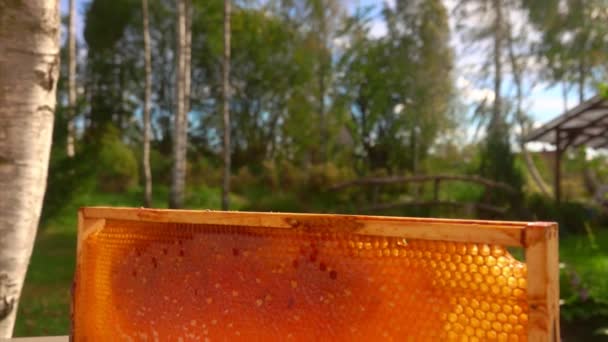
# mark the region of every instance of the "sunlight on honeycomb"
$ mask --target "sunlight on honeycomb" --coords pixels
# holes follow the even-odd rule
[[[477,341],[523,341],[527,339],[526,267],[500,246],[366,236],[332,232],[314,232],[289,229],[202,225],[187,225],[107,221],[106,228],[87,237],[79,257],[75,288],[74,335],[77,341],[145,340],[150,341],[285,340],[310,340]]]

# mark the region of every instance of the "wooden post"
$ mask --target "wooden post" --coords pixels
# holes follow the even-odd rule
[[[562,155],[561,142],[561,131],[558,126],[556,130],[556,141],[555,145],[556,145],[554,165],[554,188],[555,200],[558,205],[561,200],[561,159]]]
[[[556,223],[530,223],[526,228],[524,234],[525,257],[527,266],[527,293],[529,306],[528,329],[528,341],[549,342],[560,341],[559,304],[559,266],[558,243],[558,228]]]

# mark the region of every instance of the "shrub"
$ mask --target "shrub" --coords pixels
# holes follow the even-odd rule
[[[223,166],[216,166],[209,162],[207,158],[199,155],[194,158],[190,156],[187,169],[187,183],[193,186],[198,186],[221,187],[223,176]],[[169,167],[171,169],[171,163]]]
[[[526,204],[525,208],[524,219],[550,221],[558,221],[562,234],[581,233],[585,233],[585,225],[591,221],[595,221],[602,217],[597,215],[597,210],[580,202],[565,202],[557,205],[553,199],[538,194],[534,194],[526,197]]]
[[[335,164],[330,162],[323,164],[318,164],[311,167],[308,177],[308,190],[314,192],[320,192],[327,191],[330,186],[334,184],[343,179],[347,179],[349,178],[345,171],[338,168]]]
[[[101,136],[97,161],[98,179],[98,185],[102,190],[112,192],[124,192],[129,188],[137,184],[138,176],[138,163],[132,150],[120,140],[118,129],[108,125]]]
[[[244,166],[239,169],[231,178],[231,192],[243,193],[252,188],[256,186],[259,180],[253,175],[248,167]]]
[[[158,183],[169,184],[171,176],[172,162],[170,157],[164,155],[159,151],[155,149],[151,148],[150,151],[150,165],[153,183]]]

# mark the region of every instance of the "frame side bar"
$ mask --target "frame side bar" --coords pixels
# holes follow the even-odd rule
[[[350,215],[237,212],[215,211],[173,210],[167,210],[136,208],[123,208],[91,207],[80,209],[84,219],[120,220],[146,222],[201,224],[222,225],[235,225],[253,227],[263,227],[344,232],[344,231],[357,234],[396,237],[493,244],[508,246],[524,246],[524,232],[528,223],[522,222],[514,222],[463,220],[429,219]]]
[[[527,293],[529,306],[528,333],[528,341],[550,342],[560,341],[559,290],[558,224],[537,224],[531,223],[525,229],[525,256],[527,267]]]

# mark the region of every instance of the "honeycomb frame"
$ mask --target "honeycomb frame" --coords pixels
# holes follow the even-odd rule
[[[206,211],[180,210],[165,210],[134,208],[89,207],[79,210],[77,257],[77,274],[75,278],[74,289],[79,285],[76,280],[82,264],[82,255],[86,247],[86,242],[90,235],[103,231],[106,226],[111,226],[113,222],[131,222],[135,224],[152,224],[205,225],[272,228],[309,233],[319,232],[335,234],[345,233],[357,236],[369,236],[421,241],[440,241],[460,243],[483,244],[502,247],[524,247],[527,271],[524,276],[527,285],[524,293],[527,311],[527,341],[559,341],[558,225],[550,222],[523,222],[433,219],[348,215],[270,213]],[[72,321],[74,324],[74,314],[78,309],[78,301],[74,294],[72,306]],[[73,325],[72,336],[78,337],[78,325]],[[328,270],[329,277],[335,279],[336,273]],[[436,339],[446,339],[447,335],[438,335]]]

